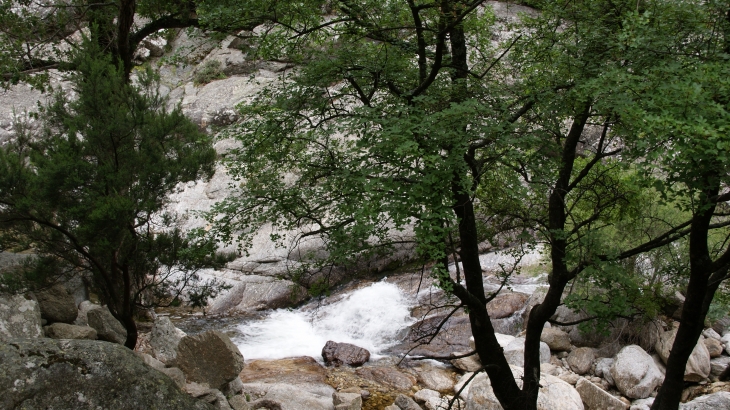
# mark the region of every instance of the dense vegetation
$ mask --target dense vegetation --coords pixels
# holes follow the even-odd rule
[[[654,409],[677,409],[685,364],[702,330],[715,295],[729,275],[730,251],[728,224],[730,129],[730,4],[726,1],[657,0],[651,1],[530,1],[535,9],[510,22],[498,21],[487,2],[454,0],[249,2],[208,1],[173,7],[165,2],[123,0],[108,6],[78,4],[85,14],[69,14],[66,20],[35,20],[37,14],[20,15],[7,0],[0,9],[0,26],[28,28],[6,33],[1,62],[6,80],[44,80],[35,73],[46,66],[78,71],[80,78],[91,78],[84,58],[54,60],[23,52],[25,44],[47,44],[63,37],[42,22],[90,27],[92,42],[81,50],[105,50],[109,77],[126,84],[132,67],[132,52],[144,37],[164,28],[199,26],[226,33],[261,25],[252,41],[257,58],[283,60],[298,66],[263,91],[255,101],[241,106],[242,120],[224,132],[243,144],[225,160],[230,173],[242,184],[211,212],[213,240],[247,242],[262,223],[271,222],[283,230],[297,228],[324,240],[328,258],[309,258],[298,278],[328,265],[344,266],[391,252],[396,232],[413,227],[419,259],[432,264],[433,278],[468,310],[478,354],[505,409],[535,409],[539,382],[539,342],[542,329],[562,303],[583,308],[596,320],[654,317],[673,290],[681,289],[686,296],[679,330]],[[542,244],[549,264],[549,288],[545,300],[531,310],[526,330],[525,376],[519,389],[497,342],[485,304],[496,295],[484,294],[478,247],[484,242],[513,244],[515,252]],[[161,210],[172,183],[200,175],[212,158],[196,151],[172,155],[148,171],[174,174],[155,186],[155,207],[144,208],[146,220]],[[81,104],[63,115],[62,125],[49,126],[45,141],[76,139],[68,124],[87,123]],[[47,148],[30,160],[13,160],[43,184],[53,180],[43,171]],[[79,216],[106,209],[92,206],[68,217],[70,225],[88,231],[99,229]],[[0,188],[3,216],[20,208],[6,199],[19,184],[7,180]],[[136,10],[153,21],[134,32],[131,21]],[[132,220],[104,222],[135,233],[141,230]],[[147,176],[134,174],[124,187],[140,187]],[[448,274],[449,260],[462,261],[455,277]],[[119,106],[97,105],[117,119]],[[66,208],[55,208],[47,219],[61,218]],[[325,289],[327,277],[319,275],[314,289]],[[88,187],[81,183],[70,190],[86,196]],[[5,152],[0,165],[7,168],[11,157]],[[189,161],[190,168],[175,168],[178,161]],[[147,237],[151,243],[165,237],[155,233]],[[158,265],[138,270],[150,275]],[[88,98],[80,87],[79,105]],[[506,284],[514,270],[503,271]]]

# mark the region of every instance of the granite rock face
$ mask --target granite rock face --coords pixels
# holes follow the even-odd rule
[[[244,365],[244,358],[237,346],[233,344],[229,337],[218,331],[208,331],[201,334],[183,337],[179,343],[176,364],[185,374],[188,381],[207,384],[211,387],[220,390],[224,389],[228,383],[238,377]]]
[[[38,303],[32,299],[28,299],[22,295],[0,295],[0,341],[18,338],[36,338],[44,336],[41,324],[41,315]]]
[[[195,400],[181,391],[170,378],[148,366],[130,350],[120,345],[87,340],[59,340],[41,338],[37,339],[18,339],[0,344],[0,360],[3,370],[0,374],[0,408],[9,409],[21,408],[34,409],[77,410],[115,409],[124,410],[149,409],[167,410],[190,409],[211,409],[207,404]]]
[[[332,341],[328,341],[322,349],[322,356],[326,364],[340,366],[338,365],[361,366],[370,359],[370,352],[365,349],[349,343],[339,343]]]
[[[58,322],[70,324],[77,318],[78,310],[74,298],[63,285],[57,284],[52,287],[34,293],[38,301],[41,313],[41,317],[50,323],[54,323]]]

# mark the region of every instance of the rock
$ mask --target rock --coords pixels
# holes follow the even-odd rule
[[[631,345],[623,348],[616,356],[610,370],[611,376],[617,388],[626,396],[630,398],[645,398],[650,396],[654,391],[663,381],[664,377],[650,356],[640,347],[636,345]]]
[[[468,397],[469,388],[471,383],[468,383],[474,374],[470,372],[464,374],[454,386],[454,391],[455,395],[458,394],[462,398]]]
[[[724,317],[716,321],[712,324],[712,328],[716,333],[723,336],[730,325],[730,317],[728,316],[724,316]]]
[[[615,385],[610,369],[613,364],[614,360],[613,358],[601,358],[596,361],[595,375],[599,377],[603,377],[610,385]]]
[[[0,341],[18,338],[36,338],[44,336],[41,324],[41,313],[37,302],[22,295],[0,295]]]
[[[94,328],[96,330],[98,339],[123,345],[125,343],[127,336],[127,332],[123,325],[114,317],[106,307],[90,310],[87,314],[87,319],[90,327]]]
[[[333,402],[335,406],[335,410],[361,410],[362,406],[362,396],[358,393],[336,392],[332,394]]]
[[[579,375],[583,375],[587,373],[591,368],[595,355],[593,349],[586,347],[583,347],[572,350],[566,359],[571,370]]]
[[[424,403],[427,410],[443,410],[460,409],[464,409],[466,406],[466,402],[460,399],[456,401],[450,406],[451,399],[452,401],[454,396],[445,396],[440,398],[431,398]]]
[[[477,354],[465,357],[451,360],[452,365],[458,369],[467,372],[474,372],[479,370],[482,366]],[[468,353],[466,352],[454,352],[454,356],[458,356]]]
[[[95,304],[87,300],[81,302],[78,306],[78,314],[74,324],[80,326],[88,326],[88,312],[92,310],[101,308],[101,306]]]
[[[422,389],[414,394],[413,399],[418,403],[424,403],[433,398],[440,399],[441,395],[438,391],[427,389]]]
[[[680,404],[680,410],[709,410],[730,409],[730,392],[719,392],[708,395],[699,397],[687,403]]]
[[[237,377],[243,368],[244,362],[242,354],[226,335],[218,331],[209,331],[196,335],[183,337],[179,344],[176,362],[178,366],[185,373],[187,380],[199,383],[206,383],[213,388],[222,389],[231,381]]]
[[[631,405],[630,410],[650,410],[650,409],[653,404],[654,400],[653,396],[649,398],[643,399],[639,399],[632,402]]]
[[[41,317],[51,323],[60,322],[70,324],[77,318],[78,310],[73,296],[69,294],[66,288],[63,285],[57,284],[49,288],[35,293],[41,312]]]
[[[185,384],[183,390],[191,396],[195,398],[201,397],[206,395],[212,390],[208,384],[201,384],[192,382]]]
[[[703,341],[711,359],[721,356],[724,350],[722,343],[718,340],[713,338],[705,338]]]
[[[581,376],[571,371],[563,371],[565,372],[559,374],[557,377],[567,383],[571,385],[575,385],[581,377]]]
[[[428,389],[445,392],[452,390],[455,383],[450,373],[444,370],[436,368],[431,368],[431,369],[419,371],[417,375],[417,378],[420,383]]]
[[[326,364],[339,366],[340,365],[360,366],[369,360],[370,356],[370,352],[363,348],[347,343],[339,343],[328,340],[322,350],[322,356]]]
[[[730,366],[730,356],[721,356],[711,360],[711,375],[715,376],[719,376],[724,370]]]
[[[361,377],[382,384],[389,386],[397,390],[408,391],[416,384],[416,378],[410,375],[401,372],[391,367],[364,367],[356,370],[356,374]]]
[[[722,337],[712,328],[708,328],[704,330],[703,329],[702,335],[706,338],[710,339],[714,339],[718,341],[721,341]]]
[[[685,381],[698,382],[709,377],[710,371],[710,355],[702,339],[698,341],[687,362],[684,379]],[[655,346],[655,349],[665,364],[666,364],[678,330],[674,329],[663,333]]]
[[[726,332],[728,333],[724,333],[721,339],[721,344],[722,342],[725,347],[725,351],[729,356],[730,354],[730,332]]]
[[[525,339],[520,337],[521,338],[516,338],[505,347],[504,348],[504,354],[509,364],[520,367],[524,366],[524,347]],[[548,363],[550,360],[550,347],[545,343],[540,341],[540,363]]]
[[[545,374],[541,374],[537,405],[537,410],[552,410],[556,409],[567,410],[583,410],[584,408],[581,398],[577,391],[571,386],[558,378]],[[500,410],[502,407],[495,396],[488,376],[484,373],[480,373],[470,384],[469,393],[466,402],[466,410]],[[514,377],[519,387],[521,388],[524,371],[522,368],[515,366],[510,366]]]
[[[130,350],[120,345],[87,340],[61,340],[41,338],[37,339],[17,339],[9,343],[0,343],[0,360],[3,370],[0,374],[0,408],[57,409],[150,409],[210,409],[209,405],[195,400],[181,391],[172,380],[148,366]]]
[[[236,395],[228,399],[228,401],[233,410],[250,410],[250,407],[248,403],[243,395]]]
[[[208,312],[212,314],[218,314],[236,312],[248,312],[289,307],[303,300],[307,296],[307,291],[290,281],[262,275],[245,275],[229,291],[225,292],[210,302]]]
[[[244,385],[240,377],[237,377],[230,381],[227,385],[222,392],[227,396],[232,396],[242,393]]]
[[[570,350],[571,346],[570,338],[567,333],[559,329],[555,328],[545,328],[542,332],[541,337],[541,341],[546,343],[552,351],[565,351]]]
[[[95,329],[87,326],[77,326],[59,322],[43,327],[46,336],[55,339],[80,339],[97,340],[97,333]]]
[[[249,395],[252,399],[249,404],[252,409],[261,409],[266,408],[270,409],[291,410],[334,410],[332,395],[335,391],[330,386],[322,384],[318,385],[301,385],[297,386],[293,385],[276,383],[256,383],[254,384],[244,384],[244,392]]]
[[[402,410],[399,407],[394,404],[385,407],[384,410]]]
[[[207,395],[201,397],[201,400],[211,404],[214,409],[221,410],[232,410],[226,398],[222,393],[222,392],[216,389],[211,389]]]
[[[180,340],[187,334],[173,325],[168,316],[159,316],[155,321],[150,336],[150,344],[153,353],[157,359],[167,364],[173,364],[177,356],[177,350]]]
[[[275,383],[298,384],[306,383],[309,384],[324,384],[326,380],[326,369],[313,358],[305,356],[285,359],[273,360],[255,360],[247,363],[244,369],[240,372],[239,377],[244,383]]]
[[[149,366],[155,369],[160,370],[165,368],[165,364],[146,353],[137,351],[133,352],[139,357]]]
[[[172,379],[179,388],[184,388],[186,381],[185,375],[182,370],[176,367],[172,367],[170,368],[162,368],[158,370],[166,375]]]
[[[526,294],[510,292],[511,293],[501,293],[487,304],[487,308],[491,319],[499,319],[509,317],[522,308],[530,296]]]
[[[611,410],[625,410],[629,408],[625,403],[605,391],[598,386],[589,381],[584,378],[580,378],[576,384],[576,389],[585,405],[590,409]]]
[[[421,408],[414,400],[409,397],[402,394],[399,394],[396,398],[394,404],[402,410],[421,410]]]

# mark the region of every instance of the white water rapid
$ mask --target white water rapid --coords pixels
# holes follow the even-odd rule
[[[299,356],[310,356],[321,361],[321,350],[328,340],[351,343],[369,350],[373,358],[377,358],[380,352],[396,343],[399,332],[415,321],[410,315],[410,308],[415,304],[415,300],[407,297],[396,285],[384,282],[378,282],[348,294],[339,300],[311,311],[306,309],[288,310],[280,309],[272,312],[264,318],[239,325],[238,330],[242,335],[234,339],[245,359],[275,359]]]

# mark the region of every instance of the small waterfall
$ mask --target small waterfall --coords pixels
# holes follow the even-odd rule
[[[399,332],[413,323],[415,319],[410,316],[410,309],[416,301],[408,298],[396,285],[384,282],[378,282],[353,292],[334,302],[316,309],[276,310],[264,318],[239,325],[238,330],[242,335],[233,339],[246,359],[274,359],[298,356],[310,356],[321,361],[321,350],[328,340],[351,343],[369,350],[375,359],[380,352],[396,343]]]

